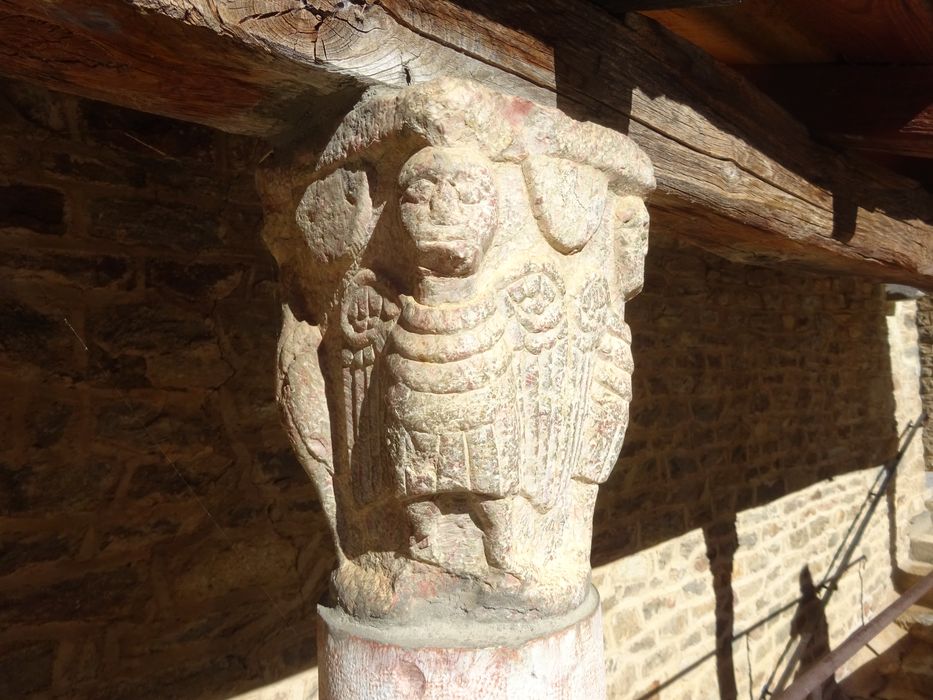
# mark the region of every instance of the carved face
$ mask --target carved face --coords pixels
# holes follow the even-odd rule
[[[476,272],[495,231],[497,219],[497,198],[489,161],[471,150],[428,147],[418,152],[405,163],[399,177],[401,223],[416,246],[419,266],[429,275],[441,277],[468,277]]]

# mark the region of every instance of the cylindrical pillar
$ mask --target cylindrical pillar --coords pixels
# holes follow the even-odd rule
[[[319,605],[318,644],[320,699],[327,700],[587,700],[606,697],[601,618],[598,593],[593,587],[580,607],[561,617],[532,623],[512,622],[482,623],[465,620],[403,627],[363,625],[336,608]]]

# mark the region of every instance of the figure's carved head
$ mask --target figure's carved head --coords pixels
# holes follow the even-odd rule
[[[475,274],[492,239],[497,223],[497,197],[489,161],[470,149],[428,147],[419,151],[404,164],[399,175],[400,216],[403,227],[413,242],[418,255],[417,264],[428,275],[443,277],[465,277]]]

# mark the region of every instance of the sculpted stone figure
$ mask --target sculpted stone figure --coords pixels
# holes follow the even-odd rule
[[[589,590],[591,525],[596,492],[617,459],[627,421],[632,362],[623,306],[641,287],[649,219],[642,199],[654,184],[649,161],[627,137],[465,81],[441,80],[401,90],[371,93],[348,115],[314,163],[285,163],[265,174],[264,185],[268,216],[265,237],[279,263],[286,296],[279,355],[279,397],[294,446],[318,488],[337,543],[338,565],[331,588],[338,606],[357,619],[402,623],[417,618],[524,620],[560,615],[580,605]]]

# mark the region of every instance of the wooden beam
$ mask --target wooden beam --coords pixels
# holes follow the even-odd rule
[[[775,1],[747,0],[740,5],[729,7],[685,8],[645,12],[647,16],[658,22],[676,34],[704,50],[718,60],[731,65],[832,62],[837,58],[835,52],[809,30],[808,23],[798,15],[794,0]]]
[[[0,70],[94,97],[244,133],[278,137],[294,125],[313,132],[316,113],[373,85],[402,86],[444,74],[472,78],[498,89],[561,107],[573,116],[629,133],[652,156],[660,183],[654,209],[670,213],[664,226],[693,239],[708,239],[713,225],[728,231],[729,248],[747,247],[769,261],[791,260],[933,289],[933,240],[930,196],[912,181],[813,143],[806,129],[742,78],[651,21],[632,13],[619,22],[597,8],[569,0],[500,3],[495,0],[392,0],[328,3],[303,0],[38,0],[1,0],[0,10],[8,19],[0,25],[0,50],[16,62],[1,61]],[[30,20],[42,23],[45,40],[31,40],[37,33]]]
[[[205,124],[240,133],[266,135],[284,130],[299,113],[312,107],[316,96],[339,90],[339,78],[320,71],[296,72],[292,61],[275,52],[264,52],[245,43],[240,37],[219,32],[202,15],[170,13],[172,3],[165,3],[160,12],[119,0],[58,0],[0,0],[0,74],[41,83],[51,88],[146,111]]]
[[[468,51],[477,58],[555,91],[560,106],[572,114],[628,133],[651,155],[660,187],[654,201],[679,215],[667,219],[674,232],[709,239],[696,222],[708,228],[729,221],[729,241],[750,243],[760,259],[792,261],[933,288],[933,203],[929,194],[914,181],[894,175],[872,164],[814,143],[803,126],[734,72],[716,63],[706,54],[638,14],[627,14],[623,23],[581,11],[572,3],[544,0],[534,3],[498,3],[493,0],[462,0],[456,5],[425,0],[383,0],[382,4],[401,23],[438,42]],[[469,29],[478,25],[485,26],[481,34]]]
[[[715,6],[737,5],[744,0],[589,0],[616,17],[632,11],[667,10],[671,9],[696,8]]]
[[[781,0],[780,4],[788,6],[786,11],[808,27],[809,31],[825,46],[831,47],[837,59],[853,63],[928,63],[933,61],[933,4],[928,0],[860,0],[856,2],[849,0],[835,0],[816,2],[809,0]],[[761,0],[755,0],[759,5],[766,4]]]
[[[933,66],[900,66],[795,64],[778,66],[746,66],[740,71],[763,91],[772,97],[814,131],[836,142],[855,149],[933,159]]]

